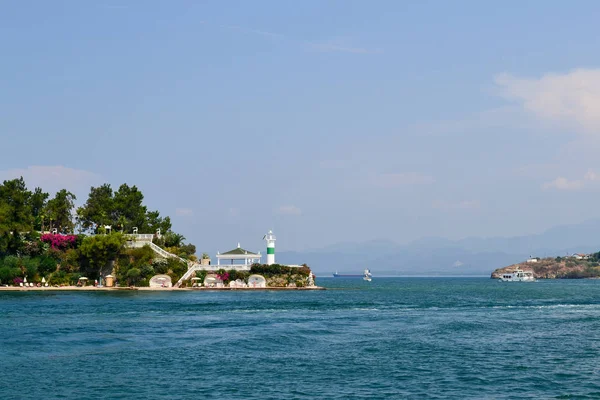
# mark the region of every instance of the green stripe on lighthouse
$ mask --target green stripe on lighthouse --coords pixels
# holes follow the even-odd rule
[[[275,249],[272,247],[267,247],[267,254],[273,254],[275,253]]]

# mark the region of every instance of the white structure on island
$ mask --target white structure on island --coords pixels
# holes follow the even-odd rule
[[[262,275],[258,275],[254,274],[256,275],[251,275],[248,279],[248,287],[253,288],[265,288],[267,287],[266,280]]]
[[[220,267],[221,266],[227,269],[245,270],[249,270],[251,265],[255,263],[260,263],[262,257],[260,252],[256,253],[251,252],[242,248],[238,242],[237,248],[223,253],[218,252],[216,256],[217,260],[217,266]],[[230,261],[230,263],[222,263],[222,260],[226,261]]]
[[[168,288],[173,287],[170,275],[160,274],[152,277],[149,282],[149,286],[153,288],[161,287]]]
[[[266,263],[267,265],[271,265],[275,263],[275,244],[276,238],[272,231],[270,229],[268,233],[263,238],[263,240],[266,240],[267,244],[267,258]]]

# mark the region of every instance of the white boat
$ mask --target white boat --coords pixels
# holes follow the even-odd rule
[[[532,271],[524,271],[518,268],[512,273],[503,273],[499,279],[500,281],[507,282],[535,282],[536,280],[534,276]]]
[[[367,281],[371,281],[372,280],[371,277],[372,277],[371,273],[369,269],[365,269],[364,272],[363,280]]]

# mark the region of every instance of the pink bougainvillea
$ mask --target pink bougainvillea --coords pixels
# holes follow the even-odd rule
[[[216,276],[221,280],[224,281],[228,281],[229,279],[229,272],[224,272],[226,273],[218,274],[217,272]]]
[[[41,242],[49,243],[53,249],[60,249],[64,250],[70,247],[74,247],[75,243],[76,243],[77,237],[73,235],[49,234],[45,234],[40,237]]]

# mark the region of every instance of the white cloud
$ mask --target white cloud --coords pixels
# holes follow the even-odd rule
[[[405,173],[386,173],[377,175],[372,178],[371,181],[374,186],[382,188],[391,188],[403,186],[418,185],[431,184],[435,182],[434,178],[430,176],[413,172],[407,172]]]
[[[519,102],[524,110],[543,120],[565,123],[583,133],[594,134],[600,133],[600,69],[577,69],[565,74],[547,74],[539,78],[518,78],[506,73],[497,75],[494,80],[505,98]]]
[[[480,208],[481,204],[478,200],[464,200],[456,202],[450,202],[442,200],[436,200],[432,202],[432,207],[436,209],[447,210],[471,210]]]
[[[301,209],[296,206],[292,205],[282,205],[275,210],[277,214],[284,215],[301,215]]]
[[[188,208],[176,208],[175,212],[176,216],[181,216],[183,217],[188,216],[192,216],[194,213],[192,209]]]
[[[75,169],[62,166],[30,166],[26,168],[0,171],[0,180],[3,181],[21,177],[22,176],[29,190],[32,190],[36,187],[40,187],[51,195],[62,189],[66,189],[76,194],[78,198],[87,195],[91,186],[103,184],[102,177],[95,173],[84,170]]]
[[[542,185],[542,189],[551,189],[573,191],[582,189],[587,186],[591,183],[600,180],[600,176],[593,171],[588,169],[588,172],[584,175],[582,179],[570,180],[564,177],[558,177],[555,179]]]

